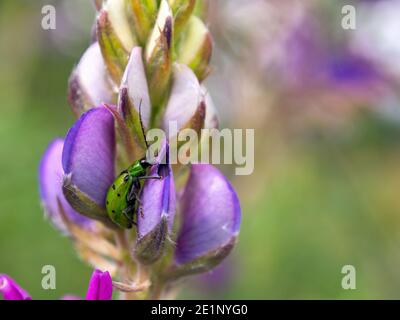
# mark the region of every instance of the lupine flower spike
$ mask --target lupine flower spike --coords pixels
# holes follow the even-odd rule
[[[113,285],[120,293],[119,298],[135,299],[171,297],[176,280],[213,269],[231,252],[238,238],[241,218],[239,199],[230,183],[218,169],[208,164],[178,165],[172,156],[186,151],[175,139],[183,129],[193,129],[199,136],[199,153],[203,147],[202,128],[217,128],[219,124],[217,111],[202,81],[208,76],[213,42],[204,20],[208,1],[150,0],[95,0],[97,13],[94,39],[73,70],[69,80],[68,98],[76,120],[64,137],[50,143],[41,160],[39,171],[40,194],[45,214],[55,227],[71,238],[78,253],[85,261],[96,269],[92,276],[86,297],[87,301],[111,299]],[[0,289],[6,299],[29,299],[29,295],[7,276],[0,276]],[[162,129],[162,136],[155,138],[151,129]],[[74,295],[63,299],[78,299]]]

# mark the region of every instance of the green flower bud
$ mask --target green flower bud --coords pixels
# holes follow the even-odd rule
[[[185,31],[178,55],[178,62],[188,65],[193,70],[200,81],[204,80],[207,76],[209,72],[209,67],[212,51],[212,40],[211,35],[204,23],[197,16],[192,16]]]
[[[169,3],[171,7],[174,17],[174,33],[176,37],[184,27],[189,19],[192,13],[196,3],[196,0],[169,0]]]
[[[129,0],[130,8],[130,13],[134,30],[140,44],[144,46],[154,25],[155,19],[157,15],[157,4],[156,0]]]
[[[123,46],[121,40],[117,36],[113,27],[110,22],[108,11],[102,10],[99,14],[97,18],[97,34],[98,40],[101,50],[103,57],[110,75],[116,84],[119,84],[123,74],[126,65],[128,61],[128,56],[129,54]]]
[[[168,93],[168,89],[170,84],[172,64],[171,62],[172,56],[171,50],[172,46],[173,24],[173,18],[171,9],[168,4],[167,0],[162,0],[156,22],[151,35],[146,46],[145,57],[147,77],[149,85],[149,89],[151,96],[151,101],[154,108],[152,118],[156,118],[160,110],[160,106]]]
[[[209,6],[209,0],[197,0],[193,12],[194,15],[202,19],[202,20],[206,20],[208,12]]]
[[[112,25],[116,33],[116,35],[120,40],[124,48],[128,53],[132,50],[133,46],[137,44],[137,41],[134,34],[132,33],[128,16],[129,0],[106,0],[103,6],[103,10],[107,11],[111,25]]]
[[[146,144],[143,135],[143,129],[145,130],[149,128],[151,109],[150,97],[142,58],[142,49],[139,47],[135,47],[132,51],[121,84],[118,105],[119,112],[122,116],[131,136],[134,150],[134,159],[140,158],[145,154]]]

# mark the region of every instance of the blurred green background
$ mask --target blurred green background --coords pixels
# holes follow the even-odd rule
[[[225,265],[228,275],[219,286],[192,281],[184,286],[180,298],[284,299],[309,298],[400,298],[400,124],[363,109],[352,114],[351,120],[339,128],[312,127],[295,134],[286,132],[282,119],[270,127],[256,126],[256,168],[252,177],[234,177],[233,182],[242,200],[243,219],[239,242],[232,256]],[[84,296],[91,271],[76,255],[69,239],[60,235],[44,218],[39,202],[37,172],[39,161],[47,145],[53,138],[64,135],[74,120],[66,99],[67,81],[73,67],[88,44],[93,16],[91,5],[86,3],[79,12],[79,23],[63,16],[58,21],[64,37],[56,39],[55,32],[40,29],[42,4],[53,3],[60,5],[64,1],[0,1],[0,154],[0,272],[9,274],[37,299],[56,299],[68,293]],[[57,290],[43,290],[41,286],[41,269],[46,264],[55,265],[57,272]],[[346,264],[355,265],[357,290],[343,290],[341,268]],[[72,29],[68,22],[75,22]],[[79,35],[75,39],[70,33]]]

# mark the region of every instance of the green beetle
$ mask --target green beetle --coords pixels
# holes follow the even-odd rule
[[[106,200],[106,208],[109,218],[118,225],[123,228],[130,228],[136,223],[134,220],[134,216],[140,205],[140,194],[142,186],[144,180],[155,179],[161,179],[160,176],[148,176],[148,169],[153,165],[144,158],[137,160],[127,169],[121,172],[110,187],[107,193]],[[140,123],[147,150],[149,148],[144,130],[141,116],[140,107],[139,108],[139,115]]]
[[[131,228],[133,224],[137,224],[134,221],[134,215],[138,208],[137,205],[140,205],[140,200],[139,198],[143,180],[154,179],[161,179],[161,176],[147,176],[147,170],[153,165],[146,161],[146,157],[136,161],[127,169],[122,172],[116,179],[109,189],[106,198],[106,209],[111,220],[122,228]]]

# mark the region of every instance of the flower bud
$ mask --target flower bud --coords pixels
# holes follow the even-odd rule
[[[146,69],[152,104],[155,109],[154,112],[154,116],[158,114],[159,112],[160,105],[168,92],[171,76],[172,43],[173,29],[173,17],[172,12],[168,4],[167,0],[162,0],[160,6],[158,16],[150,37],[147,43],[145,55]]]
[[[209,31],[202,21],[197,16],[192,16],[186,28],[178,55],[178,62],[188,65],[193,70],[200,81],[204,80],[209,73],[209,67],[212,51],[212,39]]]
[[[133,44],[129,44],[125,47],[121,39],[117,36],[116,31],[116,26],[110,23],[110,14],[106,9],[102,9],[99,14],[97,18],[97,36],[98,40],[104,60],[111,77],[118,86],[121,79],[126,65],[128,61],[129,53]]]
[[[104,107],[99,107],[90,110],[83,114],[69,131],[65,140],[62,157],[62,163],[65,174],[63,181],[63,192],[66,198],[73,208],[80,213],[87,216],[101,221],[109,225],[112,225],[108,217],[105,207],[105,202],[106,194],[115,177],[114,169],[115,147],[115,134],[114,119],[110,112]]]
[[[29,294],[24,290],[10,277],[4,274],[0,274],[0,292],[3,296],[4,300],[31,300],[31,298]]]
[[[178,64],[174,64],[173,83],[169,100],[167,104],[163,120],[163,128],[171,142],[171,148],[174,149],[178,148],[183,144],[177,140],[176,137],[181,129],[194,129],[198,135],[199,134],[204,125],[205,113],[205,106],[201,87],[196,77],[190,68],[184,65]]]
[[[86,300],[112,300],[112,293],[113,289],[111,276],[110,276],[109,272],[102,272],[99,270],[95,270],[93,273],[89,283],[88,290],[86,296]]]
[[[96,11],[100,11],[101,9],[103,0],[93,0],[94,6],[96,10]]]
[[[153,263],[160,258],[164,250],[166,240],[171,231],[173,223],[176,205],[176,199],[173,175],[171,167],[169,163],[169,154],[168,145],[165,143],[159,153],[158,164],[153,165],[150,176],[161,176],[161,180],[148,180],[145,182],[141,196],[141,203],[139,207],[137,215],[138,223],[137,232],[138,230],[135,252],[136,257],[144,264],[149,264]],[[161,160],[165,157],[165,161]]]
[[[94,106],[103,103],[111,103],[114,99],[110,81],[107,71],[105,67],[99,44],[95,42],[86,50],[77,66],[72,73],[69,80],[68,99],[74,113],[77,117]]]
[[[119,98],[118,107],[119,111],[123,118],[129,130],[131,135],[134,139],[135,149],[140,154],[135,156],[136,159],[142,157],[146,146],[143,135],[142,126],[143,123],[144,129],[148,128],[150,124],[151,106],[147,81],[142,58],[142,49],[139,47],[135,47],[132,51],[122,80]],[[141,124],[140,117],[142,121]]]
[[[203,20],[206,20],[208,14],[209,6],[209,0],[196,0],[196,2],[195,7],[192,14],[198,17]]]
[[[136,35],[138,39],[140,45],[144,46],[153,27],[157,13],[157,4],[156,0],[129,0],[134,29]]]
[[[241,213],[238,197],[229,182],[220,171],[211,165],[205,164],[192,165],[190,176],[182,197],[181,210],[183,221],[177,240],[177,244],[174,258],[175,264],[174,268],[170,272],[169,277],[174,278],[196,273],[207,271],[219,264],[230,252],[234,246],[239,232]]]
[[[115,32],[116,37],[120,40],[123,47],[124,47],[125,51],[129,53],[137,42],[135,35],[131,31],[130,22],[127,15],[128,10],[129,0],[104,0],[103,10],[107,12],[110,23],[113,28]]]
[[[169,0],[169,3],[173,13],[174,17],[174,33],[176,37],[185,26],[191,15],[195,6],[196,0]]]

